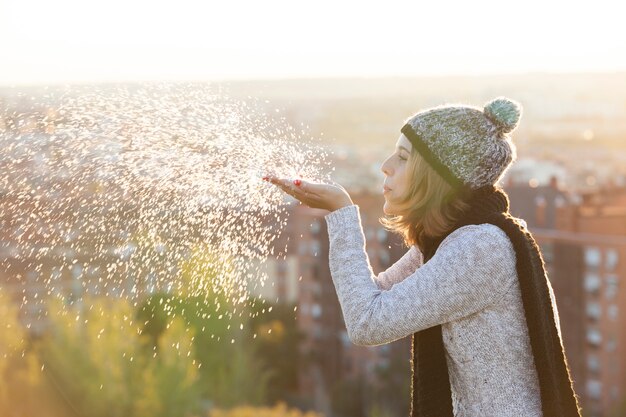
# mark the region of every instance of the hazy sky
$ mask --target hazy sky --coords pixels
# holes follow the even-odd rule
[[[197,80],[302,77],[517,73],[531,71],[601,71],[626,69],[626,32],[622,29],[624,22],[613,1],[595,0],[582,7],[570,0],[470,1],[416,0],[409,2],[388,0],[372,2],[347,0],[318,0],[314,2],[265,0],[177,1],[139,0],[0,0],[0,85],[67,82],[154,80]]]

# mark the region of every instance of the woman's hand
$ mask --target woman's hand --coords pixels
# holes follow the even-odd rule
[[[346,206],[354,204],[347,192],[343,187],[336,185],[309,182],[298,179],[295,180],[281,179],[271,176],[267,176],[262,178],[281,188],[285,192],[311,208],[318,208],[333,211]]]

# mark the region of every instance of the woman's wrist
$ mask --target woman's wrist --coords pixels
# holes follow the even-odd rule
[[[334,206],[328,211],[331,211],[332,212],[340,209],[354,204],[351,200],[352,199],[345,199],[347,200],[343,200]]]

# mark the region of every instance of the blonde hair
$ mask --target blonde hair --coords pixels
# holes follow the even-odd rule
[[[423,247],[422,242],[423,236],[439,236],[457,222],[464,211],[468,210],[470,206],[464,201],[452,186],[443,179],[419,153],[414,147],[407,161],[407,177],[411,180],[406,192],[396,204],[399,212],[391,217],[382,217],[379,222],[389,230],[402,236],[407,246],[417,245]]]

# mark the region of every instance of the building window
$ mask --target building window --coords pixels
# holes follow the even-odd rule
[[[590,353],[587,357],[587,366],[590,371],[595,372],[599,372],[600,368],[600,363],[599,358],[595,355]]]
[[[72,268],[72,275],[74,279],[78,279],[81,277],[83,270],[83,266],[79,264],[75,264]]]
[[[606,283],[605,290],[605,295],[606,299],[612,299],[616,296],[618,288],[618,279],[617,275],[610,274],[612,275],[606,275],[605,278]]]
[[[585,276],[584,285],[585,289],[588,293],[595,294],[599,291],[600,285],[600,278],[598,274],[592,273],[587,273]]]
[[[607,249],[605,253],[605,267],[606,271],[613,271],[615,270],[618,263],[619,257],[618,252],[616,249],[612,248],[611,249]]]
[[[379,260],[381,264],[381,265],[386,266],[389,264],[390,258],[389,252],[386,250],[384,249],[379,252]]]
[[[542,195],[537,195],[535,198],[535,205],[540,206],[545,206],[546,204],[546,198]]]
[[[62,275],[61,267],[57,266],[53,266],[51,270],[51,280],[54,281],[61,279]]]
[[[351,342],[348,335],[346,330],[342,330],[340,333],[340,339],[344,347],[348,347],[351,346]]]
[[[379,228],[377,231],[377,237],[379,242],[381,243],[385,243],[387,240],[388,235],[387,231],[383,228]]]
[[[307,242],[303,240],[300,240],[298,246],[298,255],[305,255],[307,251]]]
[[[319,241],[317,240],[312,240],[310,246],[310,254],[314,256],[318,256],[321,250],[321,245]]]
[[[612,352],[616,350],[617,346],[617,343],[614,335],[609,335],[606,345],[606,349],[608,352]]]
[[[587,330],[587,340],[591,345],[595,346],[599,346],[602,340],[601,332],[597,329],[591,328]]]
[[[601,260],[601,253],[598,248],[594,247],[586,246],[584,252],[585,264],[589,270],[596,270],[600,266]]]
[[[587,393],[591,398],[595,399],[599,399],[601,398],[602,386],[601,382],[597,380],[593,379],[588,379],[586,387]]]
[[[321,316],[322,312],[321,306],[318,304],[313,304],[311,307],[311,314],[313,318],[318,318]]]
[[[610,319],[614,321],[616,321],[618,316],[618,307],[616,304],[612,304],[608,307],[607,312],[607,314]]]
[[[316,219],[312,222],[311,227],[311,233],[315,235],[319,233],[321,229],[320,221]]]
[[[595,302],[588,302],[586,308],[586,312],[588,317],[596,320],[600,318],[601,314],[601,306],[599,303]]]

